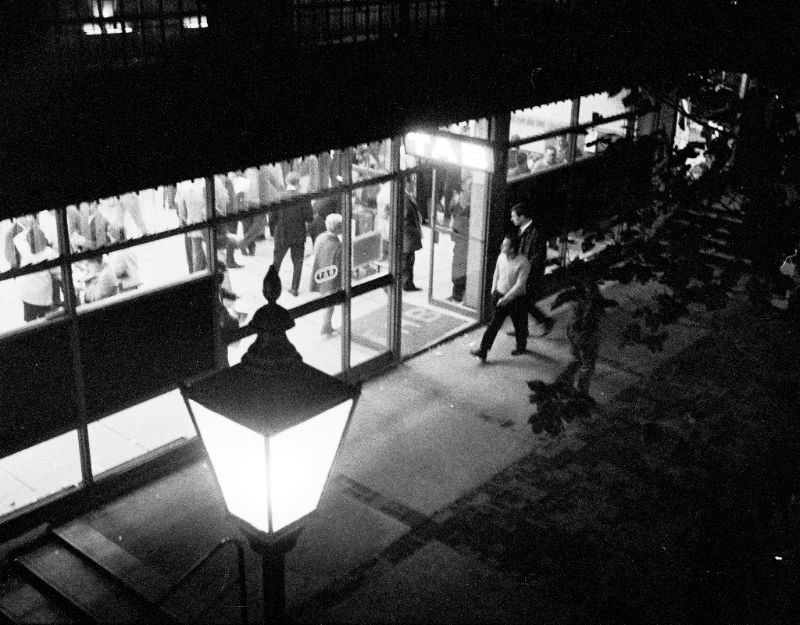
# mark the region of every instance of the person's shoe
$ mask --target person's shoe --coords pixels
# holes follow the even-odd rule
[[[422,289],[413,284],[408,284],[410,285],[404,285],[401,290],[408,292],[421,291]]]
[[[458,298],[454,296],[451,295],[451,296],[447,298],[448,303],[449,302],[458,303],[462,303],[463,301],[463,299],[462,298]]]
[[[338,334],[338,330],[331,327],[332,328],[325,328],[321,330],[321,334],[323,338],[330,338],[335,336]]]
[[[487,358],[487,354],[481,350],[479,349],[475,349],[477,350],[472,350],[471,349],[470,354],[479,358],[480,359],[482,363],[485,363]]]
[[[509,330],[506,332],[508,336],[516,336],[516,334],[515,330]]]
[[[244,266],[234,261],[230,261],[226,263],[226,267],[229,269],[236,269],[241,268]]]
[[[296,297],[298,296],[298,290],[294,288],[287,289],[290,294]]]
[[[525,348],[519,349],[521,348],[516,348],[518,349],[514,349],[511,353],[512,356],[517,356],[522,355],[529,354],[533,353],[531,351]]]

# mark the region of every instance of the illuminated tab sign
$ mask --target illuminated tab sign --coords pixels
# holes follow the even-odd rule
[[[454,138],[431,134],[423,132],[410,132],[405,137],[405,148],[407,154],[465,168],[476,169],[488,172],[494,172],[493,157],[493,152],[491,148],[475,143],[460,141]]]

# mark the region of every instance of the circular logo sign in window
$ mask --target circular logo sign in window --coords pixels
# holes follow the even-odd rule
[[[324,267],[316,271],[314,275],[314,279],[317,284],[319,284],[333,280],[338,276],[338,267],[335,265],[329,265],[331,266]]]

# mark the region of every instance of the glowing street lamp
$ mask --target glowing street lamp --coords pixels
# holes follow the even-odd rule
[[[285,622],[284,558],[287,552],[292,549],[305,522],[315,510],[326,485],[352,415],[360,390],[305,364],[284,333],[295,324],[288,312],[276,303],[282,286],[273,265],[264,280],[264,295],[268,303],[256,312],[251,324],[258,332],[257,338],[239,364],[183,385],[181,389],[192,420],[202,441],[229,512],[237,521],[253,548],[262,558],[265,623]]]

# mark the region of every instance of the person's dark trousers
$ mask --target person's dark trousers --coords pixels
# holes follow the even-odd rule
[[[453,285],[451,298],[455,301],[462,301],[464,297],[466,285],[466,276],[458,278],[454,278],[452,281]]]
[[[24,321],[29,322],[39,318],[45,317],[50,312],[51,308],[50,306],[42,306],[30,304],[26,302],[23,302],[23,307]]]
[[[237,266],[234,255],[234,251],[236,247],[230,235],[236,235],[238,223],[236,222],[230,222],[223,225],[217,232],[216,244],[218,249],[225,249],[225,261],[228,268]]]
[[[527,283],[526,293],[523,297],[525,301],[527,313],[529,313],[538,324],[543,325],[549,322],[549,317],[538,307],[537,303],[539,295],[539,280]]]
[[[201,237],[191,237],[189,238],[191,249],[191,259],[189,265],[190,273],[205,270],[208,265],[205,250],[205,240]]]
[[[498,305],[498,301],[503,295],[496,291],[492,295],[493,310],[491,318],[482,338],[480,348],[480,352],[485,356],[489,351],[507,316],[511,317],[515,332],[517,350],[525,351],[528,336],[527,321],[527,312],[523,297],[517,297],[507,304],[503,306]]]
[[[291,249],[291,257],[293,265],[293,272],[291,288],[295,290],[299,290],[304,254],[305,241],[298,242],[296,241],[289,245],[287,245],[282,241],[276,239],[275,243],[273,263],[279,272],[283,260],[287,252]]]
[[[191,274],[194,270],[194,265],[193,260],[194,260],[192,239],[190,238],[188,234],[184,234],[184,243],[188,269]]]
[[[402,256],[402,286],[405,288],[414,286],[414,274],[415,252],[404,253]]]
[[[244,219],[243,224],[244,229],[243,238],[239,243],[239,247],[242,251],[246,251],[252,255],[255,253],[255,241],[263,236],[268,219],[266,213],[252,216],[248,224]]]

